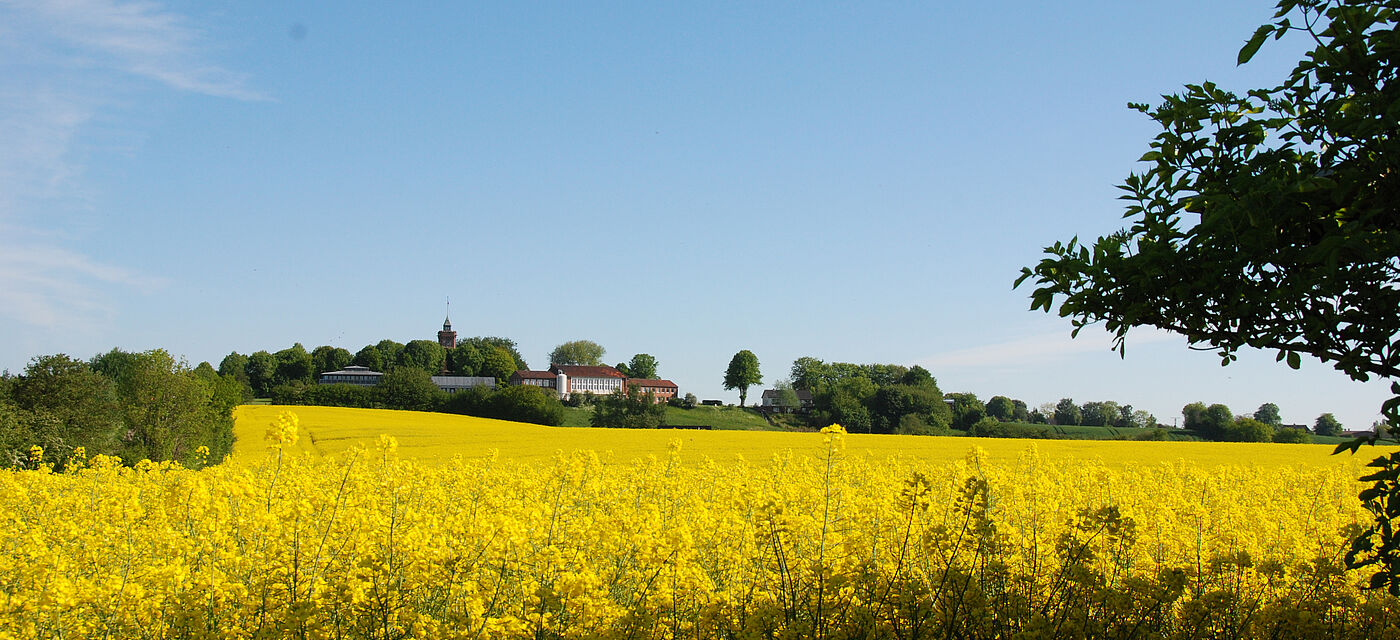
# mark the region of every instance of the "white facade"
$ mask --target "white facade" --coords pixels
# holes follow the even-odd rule
[[[561,374],[567,381],[568,393],[581,393],[586,392],[598,395],[608,395],[616,391],[622,390],[624,379],[611,377],[581,377],[569,378]]]

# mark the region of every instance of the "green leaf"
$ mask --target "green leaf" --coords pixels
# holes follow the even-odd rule
[[[1300,368],[1300,359],[1299,355],[1295,352],[1289,352],[1287,356],[1287,363],[1289,367],[1296,370]]]
[[[1239,52],[1237,60],[1237,65],[1242,65],[1250,61],[1274,29],[1273,25],[1264,25],[1259,27],[1250,39]]]

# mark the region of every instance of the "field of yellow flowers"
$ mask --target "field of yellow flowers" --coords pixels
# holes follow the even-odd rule
[[[498,450],[427,463],[415,454],[411,431],[373,437],[317,426],[314,409],[259,408],[257,428],[242,414],[238,460],[197,470],[147,463],[126,467],[100,456],[60,475],[47,471],[37,453],[31,470],[0,472],[0,638],[1059,638],[1400,638],[1400,602],[1382,593],[1362,591],[1363,576],[1341,570],[1340,557],[1353,528],[1367,518],[1357,501],[1359,463],[1280,444],[1286,455],[1241,445],[1200,464],[1174,448],[1157,457],[1105,443],[1092,456],[1021,441],[1013,455],[970,446],[994,442],[926,437],[963,450],[954,457],[912,454],[834,429],[794,436],[782,450],[739,439],[732,450],[706,438],[748,435],[683,433],[654,453],[643,434],[564,429],[548,441],[527,425],[460,423],[462,429],[500,429]],[[509,452],[542,447],[549,453],[515,456]]]
[[[604,465],[627,464],[648,456],[665,456],[674,441],[680,440],[685,451],[684,464],[696,464],[708,459],[720,464],[744,462],[766,465],[774,455],[811,452],[815,436],[810,433],[759,431],[638,430],[552,427],[449,414],[335,407],[247,405],[236,408],[234,461],[252,463],[267,457],[262,431],[283,411],[292,410],[299,416],[301,436],[293,450],[318,458],[340,454],[352,447],[373,448],[380,434],[395,436],[400,457],[428,464],[448,463],[457,457],[483,458],[493,451],[502,460],[549,464],[557,451],[595,451]],[[1278,445],[1263,443],[1168,442],[1067,440],[1036,441],[1040,454],[1049,461],[1069,463],[1088,462],[1122,470],[1126,465],[1184,461],[1206,468],[1244,464],[1267,467],[1351,467],[1349,456],[1332,456],[1333,445]],[[984,450],[991,464],[1014,464],[1029,444],[1025,440],[850,434],[845,437],[848,454],[883,459],[891,456],[913,463],[952,463],[962,459],[974,443]]]

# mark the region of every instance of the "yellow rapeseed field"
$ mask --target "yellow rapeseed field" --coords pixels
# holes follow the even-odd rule
[[[1365,576],[1343,570],[1339,558],[1365,512],[1357,502],[1357,461],[1294,445],[1185,448],[1174,443],[1033,443],[944,438],[858,437],[832,428],[816,435],[550,429],[495,421],[309,408],[241,409],[237,460],[199,470],[147,463],[127,468],[101,456],[56,475],[35,454],[31,469],[0,473],[0,638],[1393,638],[1400,637],[1400,602],[1360,588]]]
[[[291,409],[300,417],[302,436],[295,449],[315,456],[334,455],[354,446],[373,447],[381,433],[396,437],[401,457],[429,464],[449,462],[455,457],[482,458],[494,451],[500,459],[526,462],[551,460],[558,451],[593,450],[606,464],[627,463],[651,455],[664,456],[673,441],[680,440],[691,465],[707,458],[724,465],[740,459],[759,464],[790,451],[809,452],[821,436],[811,433],[756,431],[641,430],[551,427],[458,415],[371,409],[245,405],[236,409],[235,461],[247,462],[266,457],[262,431],[280,412]],[[1033,443],[1046,460],[1089,462],[1119,469],[1129,464],[1187,461],[1196,466],[1240,465],[1275,466],[1351,466],[1349,456],[1332,456],[1332,445],[1280,445],[1261,443],[1172,442],[988,439],[887,435],[847,434],[848,452],[882,459],[890,456],[930,463],[948,463],[963,459],[974,444],[986,452],[989,462],[1012,463]]]

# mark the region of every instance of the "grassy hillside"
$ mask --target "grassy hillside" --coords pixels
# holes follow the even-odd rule
[[[236,410],[234,462],[249,461],[267,455],[263,438],[268,426],[282,410],[293,410],[301,418],[300,437],[294,451],[314,457],[332,456],[356,445],[373,451],[381,433],[397,438],[399,456],[431,463],[449,462],[455,457],[482,458],[494,451],[500,458],[521,461],[546,461],[559,451],[594,450],[607,463],[618,464],[649,456],[665,457],[673,442],[680,442],[684,461],[697,464],[707,458],[726,464],[741,457],[760,464],[793,452],[804,454],[822,450],[822,434],[771,431],[635,430],[551,427],[447,414],[305,406],[243,405]],[[1097,461],[1115,469],[1134,464],[1156,464],[1187,460],[1203,466],[1246,464],[1273,467],[1291,465],[1324,466],[1352,464],[1352,456],[1331,456],[1331,445],[1293,445],[1244,443],[986,439],[916,436],[851,434],[846,438],[848,454],[878,459],[895,458],[947,463],[963,460],[974,447],[984,450],[991,462],[1011,463],[1033,448],[1048,460]]]

